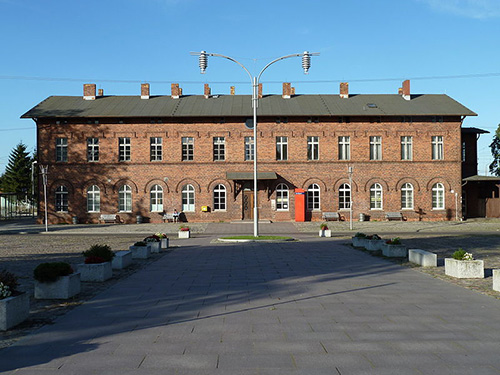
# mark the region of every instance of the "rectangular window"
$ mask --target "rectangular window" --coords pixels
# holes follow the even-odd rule
[[[412,137],[410,136],[402,136],[401,139],[401,160],[412,160]]]
[[[441,136],[432,136],[432,159],[435,160],[443,160],[443,137]]]
[[[162,138],[160,137],[150,137],[150,161],[162,161]]]
[[[88,138],[87,139],[87,161],[90,162],[98,162],[99,160],[99,138],[90,137]]]
[[[382,137],[378,136],[370,136],[370,160],[382,160]]]
[[[280,136],[276,137],[276,160],[280,161],[287,160],[288,160],[288,138],[284,136]]]
[[[319,137],[317,136],[308,136],[307,139],[307,154],[308,160],[319,160]]]
[[[56,162],[67,162],[68,160],[68,145],[67,138],[56,138]]]
[[[194,160],[194,138],[192,137],[182,137],[182,161],[190,161]]]
[[[339,137],[338,138],[338,146],[339,150],[338,155],[339,160],[350,160],[350,137],[348,136],[341,136]]]
[[[250,161],[254,160],[254,137],[252,136],[248,136],[244,138],[245,144],[245,161]]]
[[[213,160],[216,161],[225,161],[225,137],[213,137]]]
[[[126,161],[130,161],[131,159],[131,145],[130,138],[128,137],[119,137],[119,159],[117,159],[121,162]]]

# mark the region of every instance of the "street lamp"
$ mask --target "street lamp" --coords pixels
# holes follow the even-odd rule
[[[257,76],[253,76],[247,68],[241,63],[231,57],[215,53],[207,53],[207,51],[193,52],[192,55],[199,55],[199,65],[201,74],[205,74],[208,64],[208,56],[219,57],[227,59],[237,64],[245,70],[251,79],[252,87],[253,128],[254,152],[254,174],[253,178],[254,182],[254,213],[253,217],[254,225],[254,237],[258,237],[258,195],[257,164],[257,119],[258,97],[258,87],[261,75],[268,67],[276,62],[289,58],[296,57],[302,57],[302,66],[305,75],[309,73],[310,61],[311,56],[316,56],[320,53],[311,53],[307,51],[302,53],[283,56],[272,61],[263,68]]]
[[[45,231],[48,232],[48,218],[47,197],[47,187],[48,183],[47,179],[48,173],[48,165],[46,166],[40,165],[40,170],[42,175],[42,179],[44,188],[44,198],[45,218]]]

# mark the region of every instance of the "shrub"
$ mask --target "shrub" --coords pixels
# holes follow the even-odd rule
[[[320,227],[322,231],[323,230],[328,230],[328,227],[326,223],[322,223]]]
[[[167,234],[159,232],[157,233],[155,233],[154,236],[158,237],[160,239],[168,238]]]
[[[357,232],[354,236],[354,237],[361,238],[366,238],[366,234],[365,234],[361,232]]]
[[[180,226],[180,229],[178,230],[183,231],[189,231],[190,229],[189,227],[185,226]]]
[[[18,295],[19,293],[17,290],[18,285],[17,277],[13,274],[4,270],[0,271],[0,299],[6,298],[12,295]]]
[[[97,256],[90,256],[86,258],[84,263],[87,264],[98,264],[107,262],[104,258]]]
[[[400,245],[401,243],[401,241],[399,237],[395,237],[397,238],[393,238],[387,241],[386,240],[386,244],[393,245]]]
[[[48,283],[53,282],[60,278],[60,277],[69,275],[74,272],[72,268],[69,263],[63,262],[54,262],[50,263],[43,263],[37,266],[34,271],[34,279],[42,283]]]
[[[111,250],[110,246],[103,244],[95,244],[90,247],[89,250],[83,252],[83,255],[87,258],[84,263],[88,264],[87,259],[92,257],[92,263],[98,263],[109,262],[114,258],[114,254]],[[98,257],[102,259],[100,262],[96,261]]]
[[[473,258],[472,254],[467,252],[461,248],[458,249],[458,250],[453,253],[452,258],[458,260],[473,260]]]
[[[134,246],[147,246],[146,242],[142,241],[137,241],[139,242],[134,243]]]
[[[157,235],[154,235],[146,237],[143,241],[147,243],[148,242],[160,242],[160,237],[157,236]]]

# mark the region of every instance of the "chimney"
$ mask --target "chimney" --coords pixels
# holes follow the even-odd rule
[[[262,83],[259,83],[258,86],[258,99],[262,99],[263,97],[263,87]]]
[[[401,95],[402,97],[403,93],[403,89],[401,87],[399,88],[398,89],[398,95]]]
[[[83,99],[86,100],[95,100],[96,98],[96,84],[84,84],[83,89]]]
[[[141,99],[149,99],[150,97],[150,84],[148,83],[142,83],[141,86]]]
[[[98,89],[98,96],[101,97],[105,94],[104,93],[103,89]]]
[[[174,99],[178,99],[182,94],[182,88],[181,90],[178,83],[172,83],[171,86],[171,98]]]
[[[340,98],[349,98],[349,86],[348,82],[341,82],[340,85]]]
[[[409,80],[405,80],[402,85],[402,95],[405,100],[409,100],[411,99],[410,92],[410,82]]]
[[[292,94],[292,90],[291,83],[287,82],[284,82],[283,85],[283,89],[282,98],[287,99],[291,98]]]
[[[291,95],[294,96],[295,94],[295,87],[292,87],[291,90]]]
[[[205,84],[204,87],[204,96],[207,100],[210,97],[211,93],[211,92],[210,88],[208,84]]]
[[[235,86],[231,86],[230,89],[230,95],[233,95],[234,97],[235,93]]]

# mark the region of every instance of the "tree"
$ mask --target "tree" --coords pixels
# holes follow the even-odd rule
[[[5,193],[9,192],[16,193],[19,199],[24,199],[27,195],[31,193],[31,168],[32,158],[27,150],[27,146],[21,143],[19,143],[11,152],[7,166],[0,182],[1,183],[0,188]]]
[[[499,124],[495,133],[495,135],[491,144],[490,143],[491,152],[493,157],[493,161],[489,166],[489,172],[496,176],[500,176],[500,124]]]

